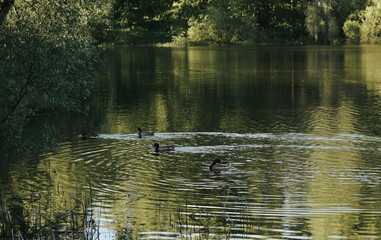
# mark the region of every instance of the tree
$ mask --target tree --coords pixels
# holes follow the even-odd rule
[[[373,0],[371,5],[367,7],[366,8],[363,14],[363,21],[361,25],[360,32],[361,30],[361,41],[367,43],[377,43],[381,42],[381,0]]]
[[[116,0],[113,4],[114,18],[116,26],[128,28],[133,26],[138,27],[149,30],[154,30],[169,31],[168,25],[169,11],[171,8],[174,0],[158,0],[154,1],[150,0]]]
[[[365,8],[366,4],[366,1],[354,0],[315,0],[309,4],[306,11],[306,26],[309,33],[312,38],[315,42],[322,43],[330,43],[343,40],[345,35],[344,33],[344,25],[348,18],[353,18],[354,14],[359,11]],[[353,25],[347,25],[345,28],[354,30]]]
[[[306,35],[305,22],[305,18],[306,18],[304,13],[306,5],[306,1],[283,0],[281,1],[274,1],[272,8],[272,13],[269,18],[266,22],[266,28],[263,28],[265,32],[271,40],[279,41],[294,40],[298,40],[302,38]],[[256,15],[260,14],[259,11]]]
[[[273,18],[276,5],[279,1],[277,0],[256,0],[258,1],[253,1],[255,14],[257,17],[257,21],[262,30],[267,30],[273,23]]]
[[[204,14],[199,15],[198,17],[192,17],[188,22],[189,27],[187,31],[187,38],[191,43],[202,44],[230,44],[256,42],[257,24],[252,7],[246,0],[236,1],[231,0],[227,1],[216,2],[209,5]]]
[[[312,38],[315,42],[323,43],[327,43],[338,39],[339,31],[339,27],[335,18],[332,6],[332,0],[316,0],[308,5],[306,12],[306,26],[309,33]]]
[[[344,24],[343,29],[344,33],[347,38],[347,41],[355,43],[359,43],[361,40],[361,33],[360,28],[361,30],[361,26],[360,22],[353,19],[352,18],[354,17],[349,17],[347,21]],[[353,15],[355,16],[356,15],[357,17],[358,13],[357,13]]]
[[[96,17],[92,15],[95,2],[83,2],[59,0],[51,1],[45,0],[15,1],[15,8],[8,11],[7,20],[1,25],[0,46],[0,104],[0,140],[2,148],[11,148],[21,143],[23,130],[30,118],[42,112],[69,110],[79,110],[81,104],[89,95],[93,77],[97,70],[99,61],[96,48],[92,43],[91,28],[88,23]]]
[[[209,6],[208,1],[204,0],[180,0],[178,1],[174,1],[171,8],[171,12],[170,25],[171,33],[176,36],[179,35],[185,35],[189,27],[189,19],[196,19],[200,16],[205,14],[206,10]]]
[[[344,24],[343,30],[346,36],[349,41],[353,42],[374,43],[381,42],[381,0],[373,0],[369,2],[368,6],[361,8],[350,15]]]

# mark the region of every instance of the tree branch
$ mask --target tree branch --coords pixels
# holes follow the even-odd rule
[[[14,113],[21,102],[23,98],[24,98],[28,91],[28,86],[31,84],[32,80],[32,75],[31,73],[28,77],[26,82],[24,86],[20,89],[19,96],[16,102],[13,106],[8,112],[4,118],[2,119],[0,123],[3,124],[7,121],[10,116]]]

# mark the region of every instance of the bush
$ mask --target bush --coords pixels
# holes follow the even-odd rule
[[[188,22],[189,27],[187,33],[188,40],[192,44],[220,44],[225,45],[247,43],[252,43],[256,42],[257,36],[257,24],[255,16],[237,2],[230,1],[227,3],[223,2],[223,3],[213,5],[208,8],[205,14],[199,16],[198,18],[192,17]]]
[[[373,5],[366,8],[364,12],[364,16],[360,31],[361,31],[361,41],[365,43],[374,43],[381,42],[381,0],[373,0]]]
[[[347,20],[344,24],[343,29],[344,33],[347,38],[348,41],[351,42],[357,43],[360,42],[361,37],[360,30],[361,26],[359,22],[357,21],[351,20]]]

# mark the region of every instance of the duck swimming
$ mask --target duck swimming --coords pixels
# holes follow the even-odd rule
[[[138,132],[139,137],[146,136],[153,136],[154,134],[154,132],[142,132],[141,128],[138,128],[139,134]]]
[[[174,145],[164,146],[160,147],[158,143],[154,143],[154,145],[153,145],[155,148],[155,152],[163,152],[174,151],[175,146]]]
[[[210,168],[209,166],[210,171],[215,171],[228,170],[230,167],[230,163],[227,162],[221,163],[219,159],[218,158],[213,161],[213,162],[210,166]]]
[[[98,134],[94,132],[88,133],[87,134],[84,130],[81,135],[82,138],[84,139],[88,139],[98,137]]]

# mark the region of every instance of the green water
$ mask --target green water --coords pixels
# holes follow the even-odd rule
[[[311,46],[273,47],[227,48],[192,47],[186,48],[126,47],[106,48],[104,54],[108,75],[96,78],[96,91],[85,110],[87,114],[55,115],[34,123],[36,128],[43,121],[53,123],[62,140],[59,152],[2,161],[0,190],[7,195],[21,195],[33,191],[42,192],[42,201],[48,200],[58,205],[69,201],[68,192],[87,199],[89,208],[100,228],[100,239],[346,239],[377,239],[381,237],[381,64],[381,46]],[[219,173],[209,172],[209,166],[215,158],[231,162],[231,169]],[[173,153],[155,154],[152,145],[156,142],[162,145],[176,145]],[[99,138],[83,140],[78,136],[83,130],[99,132]],[[155,131],[155,136],[138,138],[137,127],[147,131]]]

